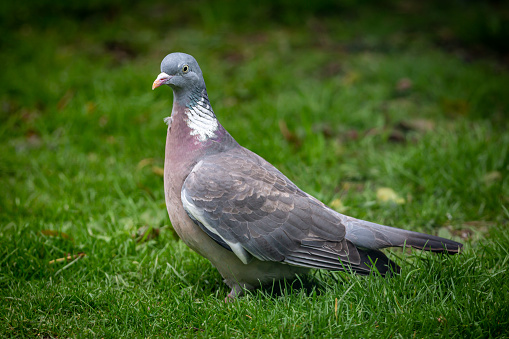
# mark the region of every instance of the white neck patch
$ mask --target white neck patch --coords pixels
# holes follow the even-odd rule
[[[190,134],[197,136],[199,141],[202,142],[214,136],[217,130],[218,126],[218,122],[214,115],[210,104],[206,103],[203,97],[195,105],[187,109],[185,113],[187,116],[186,122],[188,126],[191,130]]]

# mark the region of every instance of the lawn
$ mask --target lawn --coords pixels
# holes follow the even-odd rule
[[[444,8],[440,3],[347,1],[247,3],[191,1],[184,3],[113,1],[82,4],[41,2],[0,4],[0,149],[0,337],[89,337],[93,338],[144,337],[365,337],[509,337],[509,49],[509,11],[499,3],[456,2]],[[447,237],[465,243],[462,255],[446,256],[406,250],[388,251],[389,256],[403,267],[401,274],[390,278],[361,277],[347,273],[314,272],[310,276],[253,292],[231,303],[223,303],[228,290],[211,264],[185,246],[173,231],[165,208],[162,173],[166,128],[163,119],[171,113],[172,96],[170,88],[150,89],[165,55],[178,50],[195,56],[204,73],[210,99],[219,120],[239,143],[267,159],[304,190],[343,213],[366,220]]]

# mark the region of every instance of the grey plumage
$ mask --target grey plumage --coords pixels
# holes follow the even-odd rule
[[[232,289],[230,296],[240,295],[243,288],[253,288],[276,279],[289,278],[298,273],[305,273],[309,268],[334,270],[350,269],[361,274],[369,274],[374,266],[382,275],[399,270],[398,266],[387,258],[379,249],[405,246],[437,252],[458,253],[462,247],[460,243],[429,235],[376,224],[340,214],[300,189],[272,165],[254,153],[240,146],[217,121],[209,102],[200,68],[194,58],[182,53],[172,53],[165,58],[161,66],[161,73],[154,83],[153,88],[166,84],[173,88],[175,95],[171,119],[172,127],[168,131],[165,164],[165,192],[168,211],[174,228],[186,244],[210,260],[218,269]]]

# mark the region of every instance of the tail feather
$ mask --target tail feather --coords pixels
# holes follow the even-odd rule
[[[353,218],[344,216],[344,223],[346,227],[346,238],[359,247],[367,249],[376,250],[391,247],[410,247],[423,250],[441,253],[455,254],[460,252],[463,245],[458,242],[440,237],[422,233],[410,231],[392,227],[385,226]]]
[[[440,237],[417,232],[405,231],[404,234],[405,240],[405,244],[399,244],[398,247],[406,246],[419,249],[433,252],[442,253],[454,254],[459,253],[463,245],[461,243],[451,240]]]

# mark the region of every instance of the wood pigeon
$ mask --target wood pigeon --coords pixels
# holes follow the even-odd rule
[[[167,209],[173,227],[182,240],[192,249],[212,262],[231,289],[227,299],[242,295],[246,289],[250,290],[281,279],[290,279],[311,269],[348,270],[365,275],[376,269],[383,275],[399,272],[399,267],[380,251],[384,248],[405,246],[434,252],[459,253],[463,245],[457,242],[434,236],[381,225],[347,216],[335,211],[302,190],[271,164],[256,154],[239,145],[218,121],[210,104],[201,70],[196,60],[189,54],[173,53],[166,56],[161,64],[161,72],[153,83],[152,89],[165,85],[171,86],[174,95],[171,116],[165,119],[168,125],[164,169],[164,187]]]

